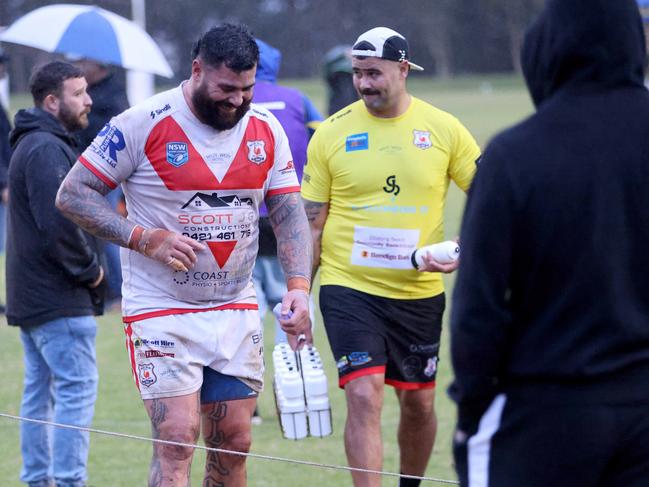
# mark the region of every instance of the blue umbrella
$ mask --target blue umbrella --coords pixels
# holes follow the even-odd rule
[[[74,56],[88,58],[138,71],[173,77],[173,72],[156,43],[147,32],[131,21],[99,7],[64,4],[59,4],[39,8],[18,19],[5,31],[0,35],[0,40],[33,47],[50,52],[56,52]]]

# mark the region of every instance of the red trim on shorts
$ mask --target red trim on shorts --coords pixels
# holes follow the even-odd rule
[[[132,340],[132,327],[129,323],[124,329],[126,337],[126,343],[127,351],[129,355],[134,381],[139,392],[140,390],[138,376],[136,372],[136,368],[135,353],[134,346]]]
[[[368,375],[380,374],[384,374],[386,369],[386,365],[380,366],[370,367],[354,371],[339,378],[339,388],[344,389],[344,386],[349,382],[360,377]]]
[[[415,390],[424,389],[435,388],[436,383],[435,381],[422,383],[412,383],[394,380],[390,379],[386,379],[385,383],[394,387],[401,390]]]
[[[89,170],[98,178],[108,186],[112,189],[117,188],[117,184],[111,180],[90,163],[89,161],[82,156],[80,156],[78,160],[83,165]]]
[[[277,195],[291,193],[298,192],[302,191],[300,186],[292,186],[294,187],[289,187],[273,189],[269,190],[266,194],[265,197],[273,196]]]
[[[195,309],[175,308],[161,310],[130,316],[123,316],[122,320],[125,324],[157,317],[181,314],[196,313],[200,312],[224,310],[258,310],[258,304],[236,303],[232,303],[210,308],[199,308]]]

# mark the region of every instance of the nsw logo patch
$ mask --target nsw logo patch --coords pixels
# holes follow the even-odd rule
[[[188,162],[189,158],[188,144],[184,142],[168,142],[166,145],[166,158],[167,162],[176,167],[179,167]]]
[[[369,140],[368,133],[362,133],[358,134],[351,135],[346,138],[346,152],[350,152],[364,150],[368,150],[369,146]]]

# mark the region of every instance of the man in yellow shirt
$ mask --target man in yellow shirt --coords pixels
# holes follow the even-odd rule
[[[443,210],[450,179],[466,192],[473,177],[481,151],[473,138],[456,118],[410,95],[405,86],[410,69],[423,69],[410,61],[407,39],[391,29],[380,26],[361,35],[352,48],[354,84],[362,99],[344,108],[322,123],[310,142],[302,187],[302,192],[314,239],[314,272],[321,266],[320,308],[339,373],[339,386],[345,390],[348,412],[345,430],[345,444],[349,466],[375,470],[382,469],[382,447],[380,425],[384,383],[394,386],[401,408],[398,436],[401,474],[423,476],[433,447],[437,424],[434,409],[434,385],[445,299],[441,274],[454,271],[458,263],[444,264],[426,256],[424,265],[415,271],[409,258],[414,249],[443,240]],[[380,486],[381,479],[378,475],[352,472],[355,486]],[[419,485],[417,480],[401,477],[400,486]]]

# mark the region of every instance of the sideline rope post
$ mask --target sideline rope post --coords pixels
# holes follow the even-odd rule
[[[431,477],[422,477],[390,472],[381,471],[307,461],[281,457],[260,454],[239,452],[217,448],[212,448],[201,445],[184,443],[150,438],[134,435],[58,423],[42,420],[33,419],[5,413],[0,413],[0,417],[17,421],[23,421],[63,428],[78,430],[109,436],[170,445],[175,446],[187,447],[211,452],[242,456],[264,460],[268,460],[313,467],[337,470],[354,471],[365,473],[378,474],[382,476],[393,477],[401,477],[436,483],[451,485],[459,485],[458,481],[442,479]]]

